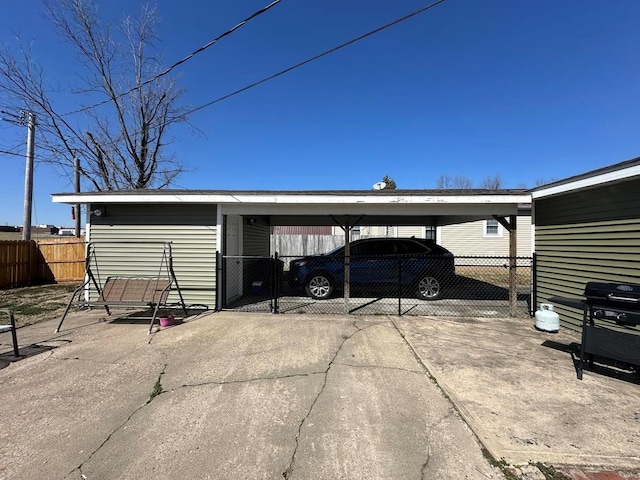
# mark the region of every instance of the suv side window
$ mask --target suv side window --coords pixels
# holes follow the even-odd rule
[[[425,246],[417,242],[410,240],[397,241],[397,253],[403,255],[409,255],[424,254],[429,253],[430,250]]]
[[[371,242],[362,242],[355,245],[352,245],[350,249],[350,254],[353,256],[361,256],[372,255],[370,246]]]
[[[377,240],[369,240],[356,244],[351,247],[351,255],[356,256],[370,256],[387,255],[396,253],[394,248],[395,242],[384,239]]]

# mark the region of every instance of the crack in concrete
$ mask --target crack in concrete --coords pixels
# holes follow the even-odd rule
[[[53,352],[51,352],[51,360],[68,361],[81,361],[85,362],[89,364],[104,366],[109,366],[113,365],[118,366],[127,366],[126,362],[99,361],[94,360],[85,358],[77,357],[69,357],[59,356],[53,355]]]
[[[324,381],[319,391],[306,414],[301,421],[299,425],[294,439],[295,445],[291,458],[291,460],[289,464],[282,474],[284,479],[288,480],[293,471],[293,467],[299,446],[299,438],[303,427],[314,408],[318,400],[326,388],[328,378],[328,374],[335,361],[346,342],[356,334],[365,329],[358,326],[357,321],[353,321],[353,326],[356,330],[348,336],[342,336],[343,340],[339,345],[333,357],[327,366],[326,370],[324,372]]]
[[[397,367],[386,366],[376,365],[357,365],[346,363],[339,362],[341,363],[336,363],[337,365],[349,367],[353,368],[374,369],[389,370],[400,371],[408,373],[413,373],[421,375],[424,375],[424,371],[420,370],[414,370],[405,368]]]
[[[225,381],[211,381],[193,384],[184,384],[179,387],[167,390],[173,392],[183,388],[207,386],[212,385],[226,385],[241,384],[262,381],[285,379],[292,378],[307,377],[315,375],[325,374],[325,371],[316,371],[318,372],[313,372],[294,374],[283,375],[279,376],[257,377],[245,379]]]
[[[425,462],[421,465],[421,480],[424,480],[428,478],[432,478],[432,475],[428,475],[428,470],[429,464],[431,457],[431,441],[429,435],[427,438],[427,454]],[[428,426],[430,431],[438,427],[441,423],[455,415],[455,408],[451,407],[446,414]]]
[[[427,472],[427,469],[430,461],[431,455],[431,448],[429,444],[427,447],[427,457],[421,468],[421,480],[424,480],[429,477],[426,476]]]
[[[160,387],[160,391],[155,395],[152,394],[151,398],[143,404],[138,407],[119,425],[111,432],[99,446],[92,451],[86,459],[79,465],[68,473],[65,477],[66,478],[70,477],[76,471],[80,473],[80,478],[85,479],[87,478],[82,471],[82,468],[94,457],[96,453],[104,447],[115,434],[119,431],[141,410],[151,403],[152,399],[163,392]],[[167,367],[167,363],[165,363],[163,368],[159,375],[155,385],[158,385],[160,379]]]

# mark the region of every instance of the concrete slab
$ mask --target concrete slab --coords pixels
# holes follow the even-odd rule
[[[563,330],[557,334],[536,331],[533,320],[507,319],[412,318],[402,317],[394,320],[438,383],[449,396],[483,442],[496,458],[504,458],[512,464],[530,460],[560,464],[636,469],[640,467],[640,391],[638,375],[627,375],[626,381],[586,371],[582,381],[578,380],[570,351],[572,345],[579,344],[581,338],[574,332]]]
[[[1,410],[0,479],[44,478],[245,478],[330,479],[339,478],[501,478],[501,474],[487,463],[476,438],[429,376],[388,317],[371,318],[252,315],[231,314],[209,315],[147,336],[146,326],[95,322],[85,318],[68,318],[68,329],[53,337],[43,325],[22,334],[22,338],[44,335],[47,342],[56,342],[56,349],[15,363],[0,371],[0,403],[21,408]]]
[[[0,479],[49,478],[199,478],[374,479],[387,478],[487,479],[504,477],[484,458],[478,437],[494,456],[515,463],[531,460],[566,465],[638,469],[640,437],[640,397],[636,383],[586,372],[584,381],[577,381],[568,347],[580,339],[565,330],[555,335],[533,330],[533,320],[417,317],[211,313],[147,336],[145,323],[103,322],[104,312],[80,312],[66,319],[64,331],[54,335],[55,321],[19,329],[20,346],[33,354],[0,371]]]

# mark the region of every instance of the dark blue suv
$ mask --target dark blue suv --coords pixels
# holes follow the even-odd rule
[[[455,276],[454,255],[431,240],[412,238],[369,238],[350,242],[349,283],[354,289],[383,290],[394,295],[401,289],[403,293],[415,294],[420,300],[435,300],[441,298],[443,286],[453,283]],[[292,286],[304,288],[307,294],[315,299],[325,299],[330,297],[338,290],[342,289],[344,282],[345,258],[345,250],[344,246],[322,255],[307,256],[290,262],[289,269],[289,280]]]

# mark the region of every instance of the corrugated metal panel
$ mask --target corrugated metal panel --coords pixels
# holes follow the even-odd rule
[[[544,304],[552,296],[583,298],[585,284],[589,281],[632,283],[640,283],[640,179],[613,186],[608,185],[560,195],[535,201],[535,247],[537,259],[537,301]],[[566,307],[556,306],[563,325],[577,330],[581,329],[582,313]]]
[[[202,304],[215,308],[215,287],[216,273],[215,262],[217,229],[216,224],[217,214],[215,205],[108,205],[105,218],[91,217],[90,234],[90,242],[96,242],[98,272],[103,282],[109,275],[142,276],[157,276],[162,263],[163,249],[161,244],[138,243],[122,244],[117,242],[172,242],[174,271],[187,305],[194,304]],[[168,301],[177,301],[178,297],[174,291]]]
[[[484,235],[484,221],[475,221],[461,224],[449,225],[441,227],[441,244],[457,256],[509,256],[509,232],[504,230],[502,236],[496,237],[488,237]],[[517,256],[526,257],[531,256],[531,216],[518,216],[516,221],[517,249]]]

